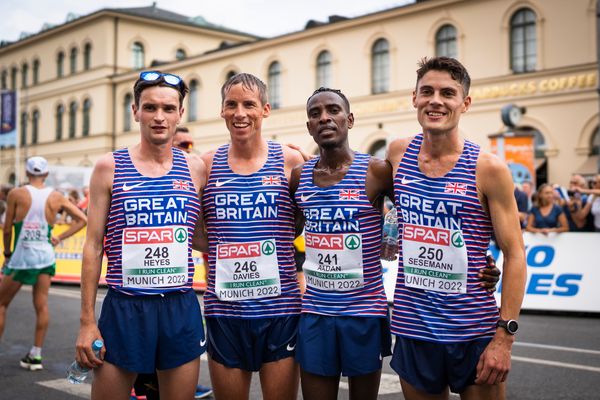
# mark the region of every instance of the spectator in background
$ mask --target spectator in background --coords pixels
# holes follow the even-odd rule
[[[581,214],[586,216],[591,215],[593,216],[594,231],[600,232],[600,174],[597,174],[593,182],[593,189],[577,188],[577,192],[588,195],[588,200],[584,207]]]
[[[88,205],[89,201],[89,188],[90,187],[86,186],[82,189],[83,194],[83,198],[77,203],[77,207],[80,208],[83,212],[87,214]]]
[[[526,194],[528,202],[527,205],[527,209],[528,211],[532,208],[533,204],[533,202],[534,186],[532,182],[526,180],[521,183],[521,190]]]
[[[527,222],[527,218],[529,210],[529,199],[526,193],[515,186],[514,191],[514,196],[517,204],[517,208],[519,213],[519,219],[521,228],[524,229]]]
[[[573,174],[570,180],[567,193],[568,197],[564,206],[563,206],[568,222],[570,231],[577,232],[590,232],[594,230],[593,223],[593,217],[590,213],[586,214],[583,210],[589,199],[589,195],[581,193],[578,189],[587,189],[587,183],[584,177],[578,174]]]
[[[569,229],[567,219],[564,212],[560,206],[555,203],[555,191],[550,184],[542,184],[538,189],[535,204],[532,208],[527,221],[526,231],[530,232],[547,234],[551,232],[567,232]]]
[[[0,188],[0,224],[3,225],[4,223],[7,205],[6,200],[7,202],[8,192],[14,187],[11,185],[3,184]]]
[[[71,222],[71,216],[67,212],[65,208],[61,208],[58,215],[56,222],[58,224],[67,224]],[[69,202],[77,206],[78,206],[80,198],[79,193],[76,189],[70,189],[67,195],[67,198]]]

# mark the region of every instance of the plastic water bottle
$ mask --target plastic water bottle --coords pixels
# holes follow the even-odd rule
[[[388,261],[393,261],[397,258],[398,246],[398,224],[396,208],[392,208],[385,216],[384,218],[381,253],[381,258]]]
[[[69,383],[76,384],[82,384],[90,375],[91,369],[80,365],[77,361],[73,361],[67,371],[67,379]],[[97,357],[98,357],[101,350],[103,346],[103,341],[98,339],[92,343],[92,348]]]

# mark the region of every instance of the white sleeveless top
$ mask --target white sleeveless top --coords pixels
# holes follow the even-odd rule
[[[50,266],[55,263],[55,255],[53,247],[49,241],[50,228],[45,216],[45,206],[48,198],[54,189],[50,187],[46,187],[42,189],[38,189],[28,184],[26,187],[31,196],[32,202],[29,211],[21,223],[22,225],[15,242],[15,248],[8,264],[8,268],[17,270],[34,269],[42,269]]]

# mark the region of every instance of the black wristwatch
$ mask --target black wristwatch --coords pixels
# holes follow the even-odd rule
[[[515,335],[518,330],[519,324],[518,326],[518,321],[514,320],[504,320],[500,319],[499,321],[498,319],[496,326],[505,329],[509,334],[514,335]]]

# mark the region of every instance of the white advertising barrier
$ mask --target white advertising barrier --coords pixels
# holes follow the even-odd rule
[[[565,233],[548,235],[523,233],[526,250],[527,272],[527,278],[522,309],[531,310],[544,310],[565,311],[600,312],[600,233]],[[395,288],[398,266],[398,261],[391,262],[382,260],[384,275],[384,285],[388,302],[393,302],[393,293]],[[497,247],[493,246],[489,249],[495,258],[498,266],[502,270],[503,256]],[[501,284],[496,294],[496,300],[500,305]]]

